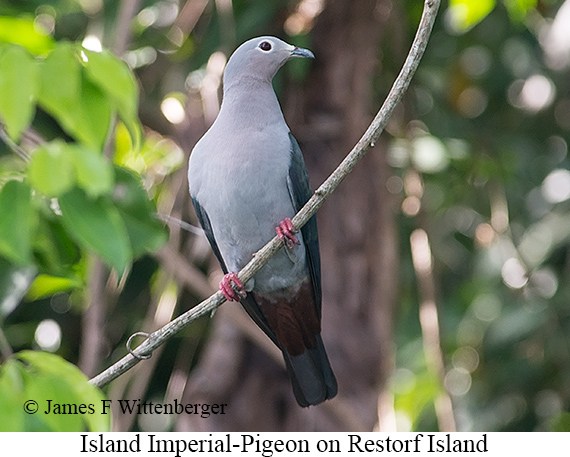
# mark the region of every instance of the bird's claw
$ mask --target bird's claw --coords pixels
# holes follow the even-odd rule
[[[279,238],[283,241],[287,248],[292,249],[295,244],[300,244],[299,240],[296,238],[295,233],[299,233],[293,226],[292,222],[290,218],[287,218],[282,221],[279,224],[276,228],[276,232]]]
[[[220,283],[220,289],[226,300],[231,301],[240,301],[241,298],[245,298],[247,294],[244,287],[243,283],[239,279],[236,273],[229,273],[225,275]]]

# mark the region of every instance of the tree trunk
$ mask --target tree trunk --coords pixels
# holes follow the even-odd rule
[[[378,402],[392,367],[392,319],[397,280],[397,238],[390,194],[384,186],[389,173],[382,148],[378,145],[362,161],[319,211],[318,218],[323,280],[323,339],[339,384],[338,397],[316,407],[302,409],[296,404],[283,365],[268,351],[262,349],[232,325],[237,310],[221,309],[217,316],[211,340],[194,375],[190,378],[184,401],[229,404],[225,415],[212,416],[207,420],[184,415],[179,418],[178,430],[227,431],[370,431],[378,421],[378,404],[391,404],[385,401]],[[379,44],[384,20],[378,8],[387,4],[389,0],[328,0],[311,33],[313,50],[316,56],[313,70],[304,88],[289,87],[282,102],[286,118],[304,153],[313,187],[323,181],[349,151],[368,125],[376,108],[372,93],[372,81],[378,69]]]

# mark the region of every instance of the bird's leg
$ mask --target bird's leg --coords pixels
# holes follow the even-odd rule
[[[239,279],[236,273],[229,273],[225,275],[220,283],[220,289],[226,300],[231,301],[238,301],[242,298],[245,298],[247,294],[246,293],[243,283]]]
[[[300,244],[300,243],[294,234],[298,232],[294,227],[290,218],[287,218],[282,221],[279,224],[275,229],[278,236],[285,244],[289,249],[293,248],[295,244]]]

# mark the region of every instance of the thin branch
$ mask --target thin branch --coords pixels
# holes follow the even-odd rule
[[[177,226],[186,231],[195,235],[201,236],[205,236],[205,232],[200,228],[195,226],[180,219],[165,213],[159,213],[155,214],[157,218],[161,220],[167,224]]]
[[[417,32],[406,60],[384,103],[374,119],[362,137],[342,162],[318,189],[307,203],[296,215],[292,220],[294,226],[299,229],[312,217],[328,197],[346,176],[350,173],[357,163],[375,143],[385,127],[391,115],[405,93],[425,51],[437,14],[441,0],[425,0],[423,13]],[[197,318],[212,312],[226,300],[219,290],[207,299],[150,335],[133,353],[143,356],[149,355],[171,337],[180,331]],[[276,235],[270,242],[266,244],[240,272],[238,276],[243,283],[248,282],[269,260],[284,244]],[[138,363],[140,359],[128,354],[112,366],[92,379],[91,383],[99,387],[104,386]]]
[[[191,33],[204,11],[210,0],[187,0],[168,34],[173,34],[175,29],[177,28],[182,31],[183,34],[187,36]]]
[[[26,151],[11,139],[5,130],[3,125],[0,123],[0,139],[15,153],[23,160],[26,162],[29,162],[31,158],[27,151]]]
[[[120,4],[117,20],[115,26],[115,40],[113,48],[113,51],[116,55],[121,56],[127,51],[132,32],[131,22],[138,12],[140,8],[140,0],[122,0]]]
[[[154,255],[160,262],[164,269],[174,276],[177,281],[185,285],[188,289],[196,294],[200,297],[208,297],[215,289],[209,281],[205,274],[200,271],[178,252],[170,246],[167,246]]]
[[[88,376],[90,376],[98,371],[102,357],[104,342],[104,324],[108,298],[105,289],[105,285],[109,273],[107,268],[101,259],[91,255],[88,282],[88,297],[89,305],[82,317],[82,338],[80,349],[78,365],[83,372]]]

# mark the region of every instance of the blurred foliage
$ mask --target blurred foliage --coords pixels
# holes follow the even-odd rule
[[[31,5],[17,5],[23,10],[13,16],[0,16],[0,117],[3,146],[0,150],[0,272],[2,286],[0,293],[1,322],[8,318],[5,331],[8,336],[18,327],[10,327],[9,317],[26,293],[30,302],[72,292],[83,297],[90,272],[85,266],[87,259],[96,254],[120,275],[128,270],[135,259],[162,246],[168,238],[165,228],[156,216],[156,206],[143,187],[142,176],[125,168],[119,159],[114,162],[114,144],[122,155],[141,153],[142,131],[138,117],[138,85],[132,72],[125,62],[106,50],[95,52],[62,37],[57,40],[41,24],[57,11],[48,5],[35,8],[35,16],[24,10]],[[84,378],[73,374],[74,366],[59,370],[61,381],[59,395],[47,388],[57,382],[58,371],[46,372],[51,378],[42,379],[41,368],[45,358],[60,368],[68,362],[38,353],[19,353],[22,360],[39,364],[38,370],[26,370],[24,380],[14,379],[18,367],[9,359],[5,365],[4,395],[11,397],[12,406],[28,396],[39,401],[45,397],[57,402],[69,388],[63,383],[68,382],[78,394],[66,402],[89,403],[87,398],[80,402],[82,393],[93,395]],[[44,424],[20,423],[24,428],[36,430],[108,429],[109,419],[103,422],[88,418],[86,425],[79,419]],[[61,329],[56,325],[47,339],[59,338]],[[156,139],[143,147],[146,154],[157,146]],[[44,396],[36,395],[40,384],[46,385]],[[36,343],[42,323],[55,321],[42,320],[35,331]],[[159,164],[165,155],[163,151],[154,162]],[[29,347],[34,338],[22,343],[22,347]],[[23,413],[21,403],[17,410]],[[11,352],[5,348],[5,356]]]
[[[88,383],[86,377],[73,365],[54,354],[36,351],[24,351],[8,359],[0,368],[0,431],[53,431],[57,432],[106,431],[110,430],[110,413],[103,414],[104,397],[98,389]],[[31,398],[35,403],[30,404]]]
[[[569,268],[568,259],[570,192],[568,145],[570,39],[557,32],[560,22],[568,19],[569,2],[557,1],[499,2],[450,0],[448,8],[443,10],[412,88],[411,121],[396,132],[390,151],[390,162],[398,172],[388,184],[404,194],[402,208],[403,252],[408,251],[409,234],[418,224],[429,232],[438,290],[442,347],[446,364],[445,386],[451,394],[459,430],[568,430],[567,412],[570,405],[570,344]],[[417,298],[412,263],[404,256],[401,310],[396,332],[398,348],[395,381],[396,404],[403,426],[415,430],[436,429],[434,408],[423,400],[428,384],[417,316]],[[409,404],[409,396],[419,398],[415,405]],[[414,205],[414,197],[421,199],[421,205]]]
[[[438,295],[443,354],[446,366],[445,387],[451,394],[459,430],[569,430],[570,380],[570,261],[570,160],[567,155],[570,126],[570,39],[566,33],[570,3],[562,0],[451,0],[443,5],[427,51],[407,97],[406,110],[389,125],[389,160],[395,172],[386,185],[403,201],[399,222],[402,246],[400,302],[396,325],[397,361],[391,385],[400,430],[437,430],[434,402],[441,388],[425,362],[418,315],[419,296],[410,253],[409,236],[418,225],[429,233]],[[238,0],[208,3],[195,22],[181,19],[182,1],[146,0],[132,22],[133,36],[122,60],[92,44],[114,48],[120,2],[98,0],[4,0],[0,6],[0,118],[4,127],[0,149],[0,325],[7,344],[15,351],[43,348],[77,364],[81,339],[80,320],[86,306],[91,259],[97,253],[123,280],[108,315],[106,367],[124,353],[125,338],[143,327],[150,300],[165,304],[173,294],[182,296],[180,302],[195,303],[199,297],[176,288],[164,275],[157,260],[148,254],[164,244],[167,233],[155,217],[156,206],[173,200],[178,189],[173,174],[181,165],[183,153],[167,136],[176,132],[174,111],[191,100],[183,94],[202,91],[216,50],[228,54],[242,41],[254,35],[275,34],[310,48],[310,25],[299,30],[282,26],[299,1]],[[0,427],[34,430],[87,428],[105,430],[108,423],[68,424],[33,423],[15,404],[42,379],[61,375],[45,369],[44,354],[20,353],[9,359],[5,347],[0,382],[15,395],[0,402],[19,419],[8,425],[0,412]],[[382,44],[382,72],[374,83],[377,106],[395,77],[418,22],[420,1],[393,2],[394,15]],[[196,353],[208,332],[202,320],[169,343],[149,384],[148,398],[162,398],[178,353]],[[292,80],[303,79],[307,67],[285,68]],[[82,383],[67,364],[71,391]],[[59,357],[53,366],[66,365]]]

